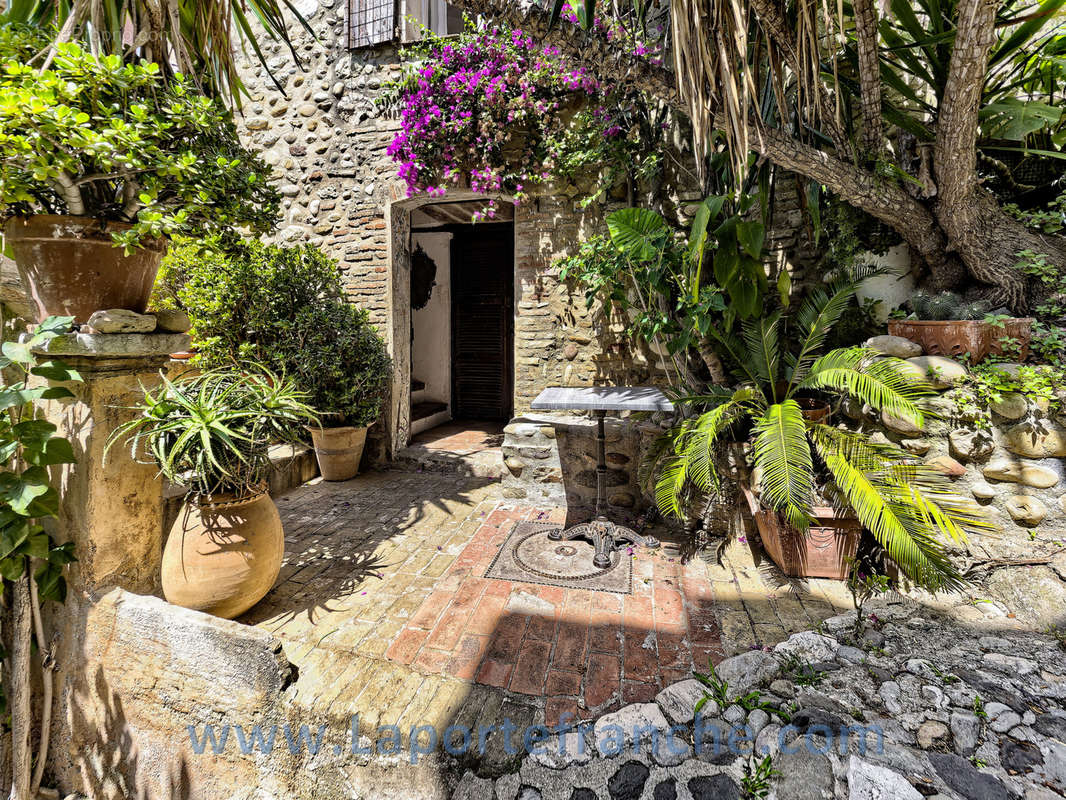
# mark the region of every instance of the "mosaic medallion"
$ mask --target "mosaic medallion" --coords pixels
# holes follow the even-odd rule
[[[629,594],[631,590],[631,559],[624,548],[613,553],[611,564],[602,569],[593,566],[594,548],[590,542],[580,539],[562,541],[550,539],[548,535],[552,530],[558,530],[559,525],[537,522],[518,522],[514,527],[484,576],[505,580]]]

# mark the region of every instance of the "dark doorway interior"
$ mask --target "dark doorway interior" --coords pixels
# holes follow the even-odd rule
[[[508,420],[512,417],[514,298],[514,257],[513,224],[505,223],[467,226],[455,231],[451,244],[452,332],[452,414],[455,419]]]

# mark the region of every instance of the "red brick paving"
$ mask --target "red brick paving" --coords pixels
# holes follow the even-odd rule
[[[718,625],[711,610],[711,583],[664,553],[637,549],[633,556],[633,594],[627,595],[485,579],[483,574],[517,520],[546,518],[561,523],[561,510],[547,514],[526,506],[493,510],[449,570],[386,651],[386,657],[430,673],[440,673],[528,695],[545,697],[545,723],[554,724],[565,714],[584,719],[626,703],[650,700],[663,686],[688,676],[693,668],[705,670],[709,658],[716,662],[724,658]]]

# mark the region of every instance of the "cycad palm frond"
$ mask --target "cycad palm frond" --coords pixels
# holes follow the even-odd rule
[[[808,530],[814,489],[814,473],[812,453],[807,438],[807,424],[797,403],[790,398],[781,403],[770,406],[756,422],[752,455],[755,465],[762,469],[761,498],[770,509],[780,512],[792,526],[801,531]]]
[[[714,463],[715,448],[721,433],[742,414],[742,401],[750,397],[750,390],[738,390],[732,398],[699,416],[685,421],[672,436],[674,455],[667,460],[655,488],[656,503],[661,513],[680,517],[682,512],[682,498],[686,485],[690,483],[700,491],[709,493],[719,491],[719,482]]]
[[[787,376],[792,383],[797,383],[803,380],[828,334],[847,308],[856,291],[856,283],[849,279],[841,279],[830,284],[828,292],[820,287],[813,289],[795,315],[801,346],[795,354],[790,353],[786,360],[790,372]]]
[[[806,377],[797,385],[796,389],[818,389],[844,392],[880,411],[884,411],[895,417],[909,421],[920,427],[924,424],[924,414],[914,401],[934,393],[929,383],[915,377],[902,366],[905,362],[892,358],[876,358],[875,352],[862,348],[842,348],[830,352],[815,361]]]
[[[943,478],[930,467],[906,462],[906,454],[893,448],[873,445],[860,435],[821,425],[811,426],[811,436],[818,451],[853,510],[907,577],[930,591],[955,590],[962,586],[963,578],[949,558],[940,539],[941,534],[961,543],[965,541],[965,530],[986,527],[977,508],[943,491]]]
[[[775,392],[773,385],[780,375],[780,357],[779,338],[780,314],[776,313],[756,320],[747,321],[741,326],[748,362],[754,370],[757,381],[769,386],[769,393]]]

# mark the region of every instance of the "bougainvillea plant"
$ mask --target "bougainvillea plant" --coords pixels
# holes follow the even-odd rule
[[[399,163],[398,174],[406,182],[408,197],[422,192],[436,197],[468,181],[470,190],[492,196],[507,195],[520,204],[535,186],[554,177],[570,177],[581,171],[596,171],[594,196],[625,172],[636,177],[647,176],[659,167],[658,149],[648,141],[661,136],[663,125],[635,94],[604,87],[593,75],[563,58],[557,49],[538,43],[521,31],[497,26],[471,27],[459,37],[441,38],[430,36],[407,50],[410,66],[402,78],[389,86],[382,103],[399,110],[401,129],[388,148],[389,155]],[[491,198],[476,218],[495,217],[497,200]]]

